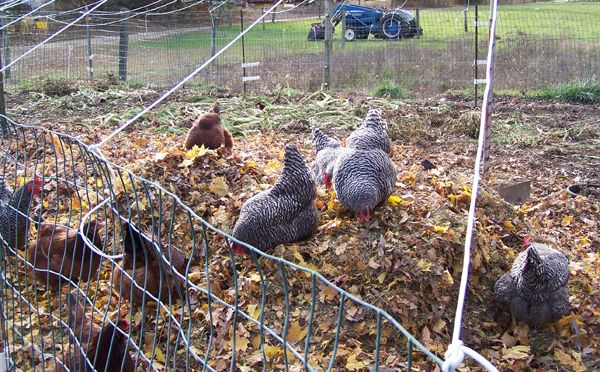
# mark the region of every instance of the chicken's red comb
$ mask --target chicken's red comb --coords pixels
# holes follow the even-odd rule
[[[120,319],[117,323],[117,327],[123,331],[123,332],[128,333],[130,328],[130,324],[128,320],[124,319]]]

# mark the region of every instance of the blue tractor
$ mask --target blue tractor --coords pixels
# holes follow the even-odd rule
[[[422,35],[423,31],[411,13],[405,10],[396,9],[394,10],[384,10],[358,5],[344,3],[337,6],[330,20],[335,27],[342,21],[345,12],[345,24],[343,37],[348,41],[359,39],[367,39],[369,34],[373,34],[375,38],[388,39],[392,39],[411,38],[417,35]],[[313,23],[308,36],[308,40],[324,40],[325,27],[323,22],[319,23]]]

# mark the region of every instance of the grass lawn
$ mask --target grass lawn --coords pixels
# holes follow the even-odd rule
[[[527,35],[546,38],[597,39],[600,21],[600,6],[596,3],[540,3],[534,4],[506,5],[500,6],[497,33],[499,37],[523,36]],[[251,53],[252,49],[265,47],[278,50],[279,54],[290,55],[322,51],[322,43],[306,41],[311,22],[319,22],[319,18],[271,23],[269,20],[263,25],[258,25],[245,36],[247,51]],[[468,32],[464,32],[464,14],[461,8],[441,9],[428,9],[420,11],[420,23],[424,30],[424,35],[419,39],[411,42],[445,45],[445,41],[473,37],[474,30],[475,6],[468,9],[467,18]],[[168,49],[175,48],[209,49],[211,42],[210,29],[206,29],[172,36],[162,39],[136,42],[139,47]],[[240,33],[239,25],[219,27],[216,36],[217,49],[222,47]],[[372,35],[368,42],[358,42],[346,43],[347,48],[363,48],[371,46],[375,47],[382,43],[389,44],[390,41],[374,40]],[[486,20],[489,16],[488,6],[479,6],[479,20]],[[334,38],[339,40],[342,27],[338,26]],[[408,39],[400,42],[407,43]]]

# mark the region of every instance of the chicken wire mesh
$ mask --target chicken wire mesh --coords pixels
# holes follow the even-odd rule
[[[7,124],[1,144],[3,184],[15,190],[28,189],[25,206],[12,202],[7,191],[2,194],[1,302],[3,355],[20,369],[90,370],[92,366],[99,370],[217,370],[242,368],[307,370],[355,367],[377,369],[388,365],[410,370],[413,364],[429,369],[443,361],[423,346],[388,313],[357,298],[310,269],[257,251],[243,258],[234,257],[229,249],[230,236],[210,225],[173,194],[117,165],[111,163],[74,137],[38,127],[20,125],[5,117]],[[14,247],[8,245],[6,225],[18,225],[28,241],[28,246]],[[20,211],[17,218],[5,211]]]
[[[11,68],[8,77],[8,83],[23,84],[38,77],[58,77],[82,79],[109,74],[120,76],[134,83],[169,85],[191,71],[239,34],[242,20],[248,25],[264,11],[259,7],[240,9],[226,3],[219,7],[213,5],[195,7],[169,14],[144,12],[125,16],[120,13],[93,13],[84,24],[79,23],[58,38],[43,46]],[[387,84],[399,84],[414,95],[429,95],[452,89],[468,89],[473,87],[474,64],[476,57],[475,32],[479,33],[479,43],[485,43],[488,28],[475,28],[475,5],[470,7],[407,9],[416,19],[424,34],[398,40],[379,40],[372,34],[365,40],[343,41],[344,22],[338,23],[334,30],[330,63],[331,88],[349,91],[369,91]],[[599,14],[593,10],[593,3],[578,2],[566,4],[550,3],[503,5],[499,8],[497,53],[497,89],[529,89],[596,76],[599,66]],[[260,62],[259,66],[246,69],[247,76],[260,76],[260,80],[248,83],[248,88],[260,91],[286,87],[307,90],[319,89],[323,84],[325,71],[324,42],[306,40],[313,23],[323,23],[325,14],[323,0],[291,8],[280,8],[247,34],[243,44],[239,41],[197,77],[198,84],[242,91],[242,62]],[[61,26],[75,18],[79,13],[36,14],[7,28],[3,53],[6,62],[19,56]],[[479,6],[478,20],[487,21],[489,16],[488,6]]]

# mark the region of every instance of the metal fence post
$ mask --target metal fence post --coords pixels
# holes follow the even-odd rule
[[[216,36],[217,18],[212,15],[212,12],[211,15],[211,45],[210,43],[211,57],[215,56],[216,50]]]
[[[415,13],[416,30],[418,31],[420,26],[420,10],[417,6]],[[416,38],[420,38],[420,33],[418,32],[416,32]]]
[[[244,97],[246,94],[246,81],[244,78],[246,77],[245,58],[245,45],[244,36],[241,37],[242,55],[242,69],[243,93]],[[240,21],[241,29],[240,33],[244,31],[243,11],[241,8],[240,13]]]
[[[344,49],[345,47],[345,41],[346,21],[346,7],[345,4],[342,8],[342,21],[341,19],[342,25],[342,31],[341,36],[342,34],[341,41],[341,48]]]
[[[127,80],[127,65],[128,43],[128,25],[127,20],[122,20],[120,23],[119,51],[118,61],[119,63],[119,79],[123,81]]]
[[[262,30],[265,31],[265,18],[266,18],[265,16],[262,20]],[[261,15],[264,15],[265,11],[265,10],[264,6],[261,11]]]
[[[3,67],[3,56],[4,38],[0,38],[0,114],[3,115],[0,119],[0,124],[2,131],[3,137],[8,134],[8,126],[5,118],[6,112],[5,104],[4,83],[4,73],[1,71]],[[0,330],[0,334],[4,330],[2,326],[2,330]],[[2,317],[2,313],[0,313],[0,318]]]
[[[465,5],[464,12],[464,31],[467,32],[468,32],[468,9],[467,5]]]
[[[475,57],[474,62],[475,60],[474,67],[474,81],[479,78],[478,77],[478,62],[477,64],[478,58],[478,28],[479,28],[477,24],[478,20],[478,5],[475,5],[475,24],[474,41],[475,45],[474,46]],[[477,107],[478,101],[478,85],[474,83],[474,107]]]
[[[10,51],[9,42],[8,28],[1,29],[2,48],[2,52],[4,60],[3,61],[3,65],[7,65],[11,63],[11,55]],[[4,78],[8,81],[11,77],[11,69],[9,66],[4,72]],[[0,26],[7,24],[5,17],[0,17]]]
[[[325,22],[324,49],[324,76],[323,83],[325,88],[329,89],[331,85],[331,71],[330,67],[331,61],[332,39],[332,24],[330,20],[331,16],[330,14],[331,10],[332,0],[325,0],[325,13],[326,13],[324,22]]]
[[[87,16],[86,23],[87,23],[86,28],[87,46],[88,68],[88,73],[89,79],[93,79],[93,64],[92,60],[93,56],[92,50],[91,33],[91,27],[89,26],[90,20],[89,16],[88,18]],[[87,12],[87,8],[86,6],[86,10]]]

